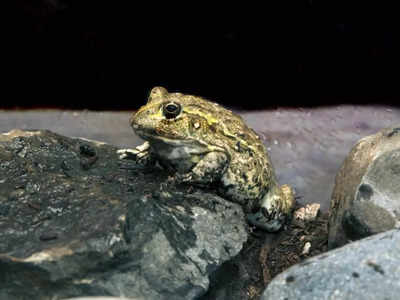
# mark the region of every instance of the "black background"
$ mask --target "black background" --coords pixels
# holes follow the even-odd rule
[[[200,95],[231,106],[250,108],[285,106],[309,106],[348,103],[396,103],[399,93],[399,30],[397,24],[372,20],[349,23],[316,12],[318,4],[310,0],[260,6],[228,5],[224,7],[202,6],[196,2],[187,7],[161,7],[156,3],[148,3],[145,8],[138,2],[103,1],[15,0],[8,11],[10,16],[3,41],[5,65],[2,69],[5,86],[0,107],[43,107],[109,109],[134,109],[143,104],[151,87],[161,84],[170,90]]]

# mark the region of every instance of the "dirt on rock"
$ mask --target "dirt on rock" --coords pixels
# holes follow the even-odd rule
[[[319,213],[315,219],[310,221],[293,221],[287,225],[286,229],[277,234],[267,233],[262,233],[254,231],[241,253],[244,262],[243,263],[248,275],[254,280],[245,287],[247,299],[254,300],[259,299],[263,291],[275,276],[284,271],[293,265],[300,263],[310,257],[326,252],[328,249],[327,241],[328,233],[327,229],[328,217],[328,213]],[[246,257],[245,253],[253,253]]]

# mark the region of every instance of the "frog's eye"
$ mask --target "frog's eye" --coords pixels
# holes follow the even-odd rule
[[[172,102],[170,102],[163,105],[163,112],[164,116],[168,119],[176,118],[180,113],[181,112],[181,108],[180,104]]]

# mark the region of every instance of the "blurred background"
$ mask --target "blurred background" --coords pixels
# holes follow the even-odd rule
[[[127,1],[13,0],[9,9],[5,36],[2,43],[5,50],[5,64],[2,69],[5,86],[0,108],[43,108],[117,110],[133,110],[143,104],[150,89],[157,84],[172,90],[200,95],[230,106],[247,109],[315,106],[350,103],[355,104],[395,104],[398,96],[399,46],[399,28],[390,22],[345,23],[313,13],[319,4],[311,0],[256,6],[231,5],[224,7],[209,7],[193,4],[180,10],[154,3],[143,5]],[[342,8],[339,1],[333,8]]]

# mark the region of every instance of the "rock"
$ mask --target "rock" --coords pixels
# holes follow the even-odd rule
[[[15,130],[0,136],[0,299],[62,299],[72,297],[101,296],[122,296],[134,299],[196,299],[205,294],[210,285],[210,277],[215,277],[219,266],[238,254],[247,238],[245,218],[240,206],[219,197],[209,191],[185,186],[168,187],[159,193],[160,182],[166,181],[167,175],[160,169],[142,169],[133,162],[119,160],[115,147],[102,143],[64,137],[48,131],[19,131]]]
[[[314,299],[318,300],[329,299],[399,299],[400,289],[400,232],[397,228],[349,244],[342,247],[314,257],[290,268],[273,279],[262,295],[261,300],[274,299],[305,299],[309,300]]]
[[[399,226],[400,208],[400,128],[392,128],[383,130],[374,135],[368,136],[360,140],[354,147],[344,162],[336,177],[331,203],[329,225],[329,249],[343,245],[350,240],[355,240],[394,228]]]

